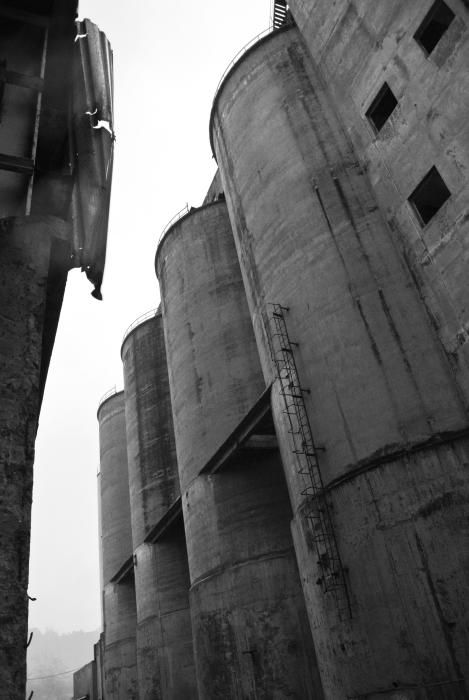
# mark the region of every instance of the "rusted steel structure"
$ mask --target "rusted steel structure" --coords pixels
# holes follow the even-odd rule
[[[94,286],[92,294],[99,299],[104,268],[113,156],[112,53],[105,36],[88,20],[76,26],[77,0],[3,0],[0,4],[0,330],[0,479],[3,487],[0,508],[0,686],[5,698],[24,698],[27,631],[29,540],[34,446],[38,417],[68,273],[71,267],[82,267]]]

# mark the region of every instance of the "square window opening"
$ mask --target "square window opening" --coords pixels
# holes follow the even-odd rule
[[[380,131],[398,104],[397,100],[387,83],[384,83],[366,113],[366,116],[373,126],[377,133]]]
[[[443,0],[436,0],[425,17],[414,36],[415,39],[423,49],[427,55],[430,55],[448,28],[455,17],[454,13]]]
[[[431,169],[412,193],[408,199],[421,221],[422,225],[426,225],[435,215],[451,195],[449,190],[437,169],[433,166]]]

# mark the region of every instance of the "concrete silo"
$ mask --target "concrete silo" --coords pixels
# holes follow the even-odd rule
[[[325,693],[328,698],[420,697],[466,698],[468,616],[465,589],[467,574],[467,533],[462,526],[468,495],[467,407],[463,386],[422,299],[422,292],[385,218],[337,111],[296,27],[276,31],[250,48],[231,70],[218,91],[212,111],[211,136],[224,187],[265,379],[274,382],[272,397],[273,412],[294,511],[294,528],[297,556]]]
[[[160,282],[171,395],[191,584],[190,597],[198,688],[200,698],[271,698],[276,697],[321,698],[312,646],[289,530],[290,505],[273,432],[263,407],[270,402],[262,375],[225,202],[219,201],[192,210],[168,229],[156,253],[156,271]],[[253,414],[265,416],[263,425],[253,419]]]
[[[171,405],[161,312],[157,311],[144,317],[131,326],[124,339],[121,352],[124,372],[126,422],[131,514],[137,606],[137,657],[139,692],[140,700],[158,698],[185,698],[194,697],[196,690],[189,605],[189,576],[182,518]],[[173,519],[168,516],[175,513],[177,517]]]
[[[366,0],[358,5],[348,0],[331,3],[327,0],[308,2],[292,0],[289,4],[319,72],[327,84],[337,112],[344,123],[358,158],[367,168],[372,188],[393,229],[393,236],[401,247],[422,290],[422,297],[432,316],[441,341],[454,358],[453,369],[462,385],[469,391],[469,286],[465,282],[469,260],[469,217],[469,136],[468,129],[469,91],[461,87],[466,84],[469,59],[469,8],[465,0],[427,0],[413,4],[402,0],[391,3]],[[434,215],[428,221],[415,194],[419,185]]]
[[[104,632],[104,683],[106,700],[131,700],[137,698],[136,679],[136,608],[132,553],[132,540],[130,510],[125,417],[124,392],[117,392],[103,399],[98,410],[100,450],[100,503],[103,592],[102,597]]]

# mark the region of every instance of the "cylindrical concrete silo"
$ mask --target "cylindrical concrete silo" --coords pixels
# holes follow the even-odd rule
[[[461,384],[469,394],[469,286],[466,282],[469,259],[469,140],[467,117],[469,109],[469,90],[460,89],[467,79],[467,66],[469,62],[468,4],[463,0],[416,2],[397,0],[391,3],[364,0],[358,4],[350,0],[332,3],[328,0],[290,0],[289,5],[301,34],[327,85],[336,108],[346,126],[359,160],[366,164],[371,184],[379,205],[385,209],[387,218],[393,222],[395,239],[401,246],[421,288],[424,301],[435,320],[435,326],[443,344],[452,357],[453,369]],[[449,198],[425,225],[413,206],[406,201],[431,168],[436,168],[450,194]],[[388,118],[378,130],[369,115],[377,96],[381,110]],[[385,86],[397,101],[392,111],[378,97]],[[440,195],[433,185],[428,202],[435,207]]]
[[[135,587],[132,566],[128,566],[132,553],[132,545],[125,417],[124,391],[112,394],[101,402],[98,411],[100,450],[100,497],[103,598],[104,646],[104,681],[106,692],[106,700],[130,700],[137,697],[136,682],[136,614]],[[125,564],[129,570],[124,574]]]
[[[467,667],[467,533],[461,525],[468,494],[467,453],[467,412],[450,363],[436,337],[417,288],[351,148],[296,27],[276,31],[250,49],[230,71],[216,96],[211,119],[211,137],[223,181],[265,378],[273,381],[273,410],[294,509],[297,555],[325,692],[328,698],[374,698],[376,693],[404,697],[466,697],[463,678]],[[293,376],[282,343],[296,362],[297,395],[277,374]],[[316,490],[304,488],[305,473],[316,478]],[[293,415],[290,422],[284,412],[287,402]],[[307,437],[299,443],[292,427]]]
[[[191,610],[199,697],[223,700],[227,698],[322,698],[318,685],[314,655],[309,631],[305,625],[304,603],[293,553],[289,523],[291,512],[284,478],[277,454],[235,455],[228,468],[211,475],[202,472],[208,461],[233,432],[265,390],[226,207],[222,201],[193,210],[173,225],[159,245],[155,265],[161,289],[164,325],[191,584]]]
[[[121,352],[124,372],[125,402],[131,514],[135,569],[137,609],[137,659],[140,700],[191,698],[196,694],[196,689],[189,604],[189,577],[182,519],[175,535],[174,528],[155,543],[148,541],[151,532],[168,513],[180,495],[171,405],[161,312],[157,311],[132,325],[124,339]]]

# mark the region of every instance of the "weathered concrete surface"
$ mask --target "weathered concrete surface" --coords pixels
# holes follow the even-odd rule
[[[100,404],[98,411],[100,450],[100,521],[103,594],[104,673],[105,700],[132,700],[137,698],[136,641],[136,608],[134,576],[132,568],[120,582],[112,582],[116,575],[132,555],[132,541],[126,436],[124,392],[122,391],[111,396]]]
[[[104,636],[102,632],[98,641],[94,646],[94,659],[96,666],[96,676],[97,700],[104,700]]]
[[[137,604],[137,654],[139,700],[191,698],[197,695],[192,647],[192,634],[189,607],[189,577],[182,521],[177,536],[169,535],[154,544],[144,543],[145,538],[180,495],[167,365],[161,312],[135,327],[125,339],[122,346],[132,529],[133,539]]]
[[[138,620],[137,636],[139,673],[139,700],[163,699],[168,700],[183,700],[197,697],[191,622],[189,606],[189,588],[190,584],[183,524],[181,520],[155,544],[142,544],[136,551],[137,614]]]
[[[75,241],[81,249],[84,240],[74,241],[70,204],[72,185],[69,112],[77,1],[24,0],[3,3],[0,14],[1,108],[0,150],[2,156],[0,182],[0,499],[0,697],[23,700],[25,690],[27,628],[27,598],[33,453],[39,411],[64,293],[67,271],[79,257],[70,255]],[[88,132],[94,133],[87,116]],[[18,217],[33,214],[25,220]]]
[[[73,698],[76,700],[86,697],[90,700],[98,700],[96,665],[95,661],[93,660],[74,673],[73,678]]]
[[[118,583],[108,583],[105,587],[103,593],[104,625],[104,676],[105,700],[137,700],[138,696],[136,656],[136,608],[135,587],[133,571]]]
[[[447,697],[467,697],[467,689],[459,682],[468,670],[468,614],[463,582],[469,570],[466,521],[468,484],[463,436],[468,424],[464,374],[454,368],[422,300],[422,292],[378,206],[371,187],[296,28],[284,30],[263,41],[242,58],[221,87],[212,117],[212,136],[227,199],[265,377],[273,380],[268,300],[291,308],[286,317],[291,339],[300,344],[295,351],[302,386],[312,391],[305,399],[316,443],[325,448],[320,463],[352,602],[352,620],[341,621],[332,600],[321,592],[321,565],[311,553],[314,537],[304,521],[305,501],[300,492],[299,465],[282,411],[284,406],[276,383],[273,393],[273,408],[295,515],[296,548],[325,693],[328,698],[372,698],[379,691],[421,698],[435,697],[435,683]]]
[[[103,585],[107,584],[132,554],[132,540],[128,472],[125,414],[124,392],[122,391],[113,395],[102,403],[98,410],[100,454],[100,521]]]
[[[226,439],[262,393],[264,386],[225,203],[216,203],[197,209],[173,226],[160,245],[155,263],[161,286],[163,315],[191,582],[191,610],[199,696],[203,698],[321,698],[320,689],[316,693],[315,662],[309,631],[299,624],[305,613],[289,528],[290,507],[282,471],[275,454],[249,461],[241,456],[230,469],[212,476],[200,473],[210,457]]]
[[[48,362],[43,349],[44,330],[50,291],[48,283],[49,276],[54,273],[51,263],[55,243],[66,237],[66,223],[51,217],[6,218],[0,221],[0,383],[1,389],[0,412],[0,697],[24,700],[25,691],[28,602],[27,590],[28,585],[30,529],[34,448],[44,375],[43,364]]]
[[[454,369],[468,394],[469,390],[469,287],[465,282],[469,262],[469,188],[469,127],[467,117],[469,106],[468,72],[469,52],[469,6],[462,0],[445,0],[456,16],[429,57],[413,37],[434,0],[415,3],[366,0],[341,0],[332,4],[327,0],[292,0],[290,6],[323,81],[327,84],[336,112],[341,118],[361,166],[367,170],[372,188],[392,229],[390,234],[403,251],[419,283],[423,301],[429,309],[444,346],[451,355]],[[433,165],[437,167],[451,192],[452,196],[432,220],[422,229],[407,199],[416,186]],[[398,100],[398,105],[383,129],[377,135],[364,114],[385,80]]]
[[[183,492],[265,389],[260,366],[225,203],[220,201],[195,210],[171,228],[157,250],[156,269],[161,288],[161,295],[181,489]]]
[[[127,443],[133,545],[134,549],[142,543],[151,529],[164,515],[180,494],[177,467],[171,404],[162,317],[160,311],[156,316],[145,321],[132,330],[124,340],[121,353],[123,362]]]
[[[270,455],[252,459],[242,458],[218,475],[201,477],[193,482],[184,496],[191,580],[191,605],[199,694],[201,698],[242,700],[253,697],[264,700],[277,700],[288,698],[319,700],[323,697],[290,534],[291,510],[280,460]]]
[[[217,170],[211,183],[203,202],[203,205],[209,204],[224,198],[223,190],[219,170]]]

